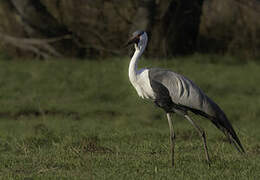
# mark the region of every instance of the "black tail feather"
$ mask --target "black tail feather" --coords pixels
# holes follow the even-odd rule
[[[221,112],[217,118],[213,117],[214,118],[210,118],[213,123],[224,133],[229,140],[235,147],[239,152],[244,153],[245,153],[245,151],[238,137],[231,124],[228,120],[223,112]]]
[[[196,114],[198,114],[206,118],[210,119],[213,124],[225,134],[231,144],[233,144],[238,151],[242,153],[245,153],[245,151],[236,133],[231,124],[227,118],[224,112],[212,101],[212,104],[210,105],[213,105],[216,112],[216,117],[211,116],[199,110],[184,106],[187,109],[191,111]]]
[[[245,151],[238,137],[231,124],[227,118],[224,112],[216,105],[215,109],[217,112],[217,117],[213,117],[209,115],[204,112],[195,109],[189,108],[188,108],[189,110],[196,114],[198,114],[211,120],[212,123],[225,134],[231,144],[233,144],[238,151],[242,153],[245,153]]]

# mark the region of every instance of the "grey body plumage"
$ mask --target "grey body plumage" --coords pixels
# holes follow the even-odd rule
[[[236,134],[232,126],[228,120],[225,114],[217,104],[212,100],[196,85],[192,81],[185,77],[181,75],[171,71],[158,68],[150,68],[149,71],[149,75],[150,83],[152,88],[155,93],[156,98],[154,101],[156,105],[163,109],[167,112],[172,113],[178,112],[179,113],[186,114],[190,111],[196,114],[198,114],[206,118],[210,119],[212,123],[224,133],[230,141],[232,143],[233,138],[239,147],[239,148],[235,145],[239,151],[244,152],[244,150],[239,139]]]
[[[135,47],[135,52],[130,62],[129,69],[129,77],[130,81],[135,88],[140,97],[151,99],[159,107],[165,110],[166,112],[170,130],[171,152],[172,166],[174,166],[174,157],[175,135],[170,113],[176,113],[181,115],[184,117],[193,125],[200,135],[202,139],[205,153],[208,164],[210,165],[210,161],[208,151],[206,140],[206,136],[204,130],[197,125],[194,120],[189,117],[188,112],[192,112],[208,119],[225,134],[228,139],[236,148],[240,152],[245,152],[243,147],[232,126],[225,114],[218,105],[205,94],[197,85],[187,78],[177,73],[168,70],[157,68],[146,69],[138,70],[137,63],[146,47],[148,39],[146,32],[142,31],[137,31],[133,33],[133,37],[128,41],[127,45],[134,43]]]

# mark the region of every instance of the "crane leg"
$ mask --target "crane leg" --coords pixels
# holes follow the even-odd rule
[[[167,113],[167,117],[170,131],[170,135],[171,151],[171,164],[173,168],[174,166],[174,155],[175,139],[175,135],[173,127],[171,118],[170,113]]]
[[[206,155],[206,159],[209,166],[210,166],[210,161],[208,151],[206,140],[206,136],[204,130],[203,130],[190,118],[187,114],[183,116],[195,127],[195,128],[199,133],[203,141],[205,154]]]

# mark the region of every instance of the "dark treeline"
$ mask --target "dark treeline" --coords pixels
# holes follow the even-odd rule
[[[0,0],[0,52],[19,57],[28,56],[47,58],[51,56],[58,57],[99,57],[115,55],[121,55],[125,51],[122,46],[128,38],[130,33],[138,29],[146,30],[149,33],[150,41],[146,55],[165,57],[190,54],[195,52],[212,53],[231,54],[248,58],[260,56],[260,0],[129,0],[125,1],[117,0],[40,0]]]

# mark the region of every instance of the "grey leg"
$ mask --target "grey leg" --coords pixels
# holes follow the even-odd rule
[[[172,125],[171,116],[170,118],[170,113],[167,113],[167,117],[170,131],[170,135],[171,149],[171,159],[172,167],[174,167],[174,153],[175,139],[175,135],[174,130]]]
[[[187,114],[183,116],[196,128],[196,129],[199,133],[202,138],[204,146],[204,149],[207,161],[209,166],[210,166],[210,161],[209,157],[208,150],[206,142],[206,136],[204,130],[203,130],[190,118]]]

